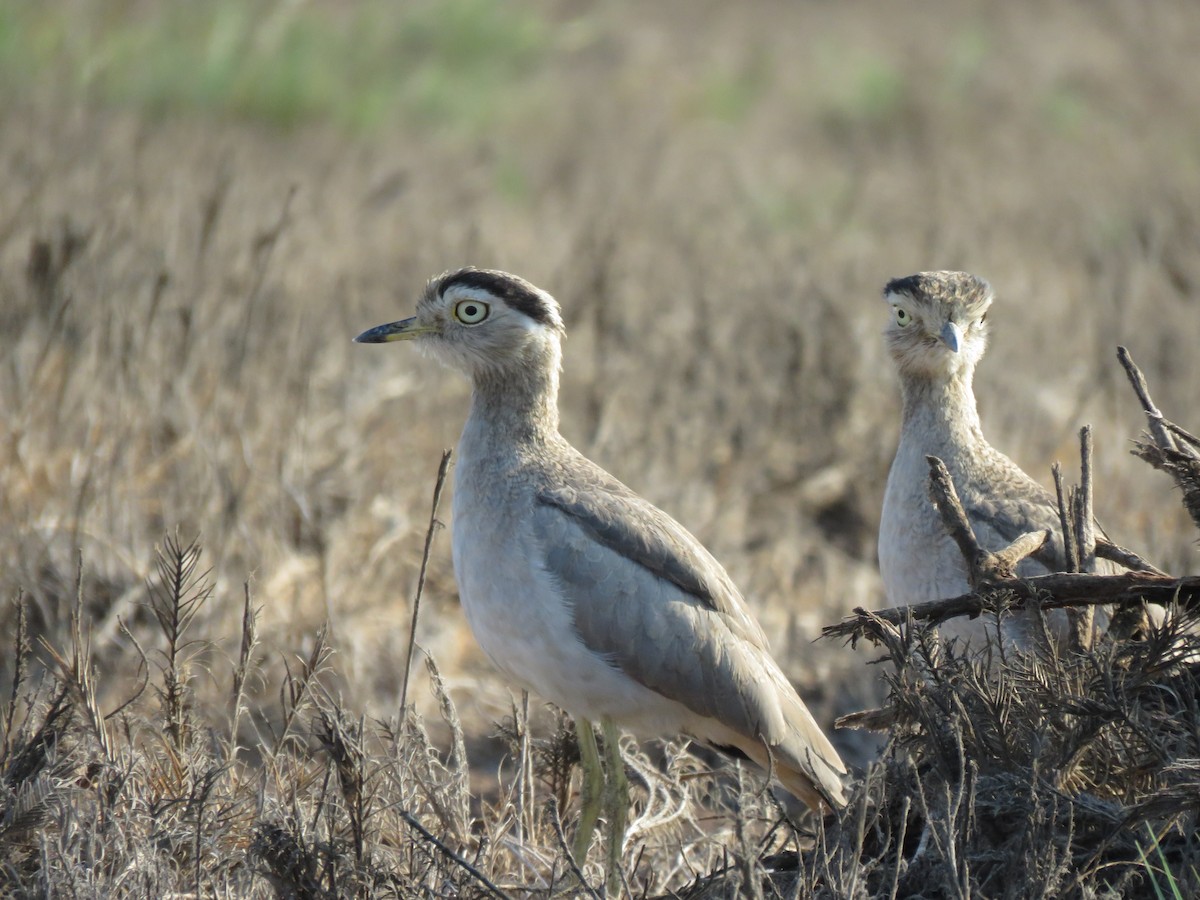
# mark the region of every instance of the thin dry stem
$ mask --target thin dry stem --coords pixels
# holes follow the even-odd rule
[[[440,525],[437,519],[437,513],[453,450],[447,449],[443,453],[436,478],[431,506],[429,523],[426,533],[423,552],[413,604],[408,647],[406,656],[400,701],[401,719],[405,714],[413,655],[415,650],[421,598],[424,590],[433,539]]]

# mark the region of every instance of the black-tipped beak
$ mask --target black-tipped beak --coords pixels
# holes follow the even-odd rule
[[[381,343],[414,339],[430,331],[428,327],[420,325],[415,316],[402,320],[378,326],[365,331],[354,338],[355,343]]]
[[[947,322],[940,334],[940,338],[945,345],[953,352],[958,353],[962,344],[963,334],[960,326],[953,322]]]

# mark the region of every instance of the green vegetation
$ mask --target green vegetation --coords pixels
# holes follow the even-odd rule
[[[816,58],[820,90],[817,100],[817,108],[833,127],[848,126],[887,127],[895,124],[909,106],[911,86],[905,73],[886,57],[854,50],[833,43],[821,45]]]
[[[546,25],[532,10],[486,0],[432,0],[400,4],[378,0],[344,5],[228,0],[199,3],[41,4],[7,0],[0,4],[0,70],[10,91],[31,90],[51,78],[60,88],[153,113],[194,110],[257,119],[283,125],[324,118],[354,130],[371,129],[405,115],[479,129],[504,112],[511,89],[536,70],[551,37]]]
[[[721,69],[710,72],[701,85],[695,105],[700,114],[731,124],[738,124],[762,101],[768,87],[774,78],[775,66],[765,53],[753,53],[749,62],[744,68],[732,71]]]
[[[1057,131],[1068,134],[1076,133],[1084,123],[1094,119],[1095,113],[1086,96],[1079,90],[1068,84],[1061,84],[1048,91],[1041,101],[1041,111],[1047,122]]]
[[[1149,836],[1149,846],[1153,853],[1154,859],[1139,840],[1136,844],[1141,863],[1145,870],[1156,900],[1184,900],[1184,895],[1172,872],[1160,839],[1154,832],[1150,825],[1146,824],[1145,829]],[[1193,866],[1191,874],[1192,880],[1197,880],[1197,870]]]
[[[965,94],[977,84],[991,58],[993,52],[992,43],[985,28],[977,24],[961,31],[950,40],[946,53],[944,78],[946,91]]]

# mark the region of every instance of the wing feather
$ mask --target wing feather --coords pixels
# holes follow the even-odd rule
[[[587,488],[550,488],[539,493],[534,512],[534,530],[544,554],[544,564],[572,604],[575,626],[583,643],[639,683],[742,735],[752,749],[759,740],[835,798],[841,795],[837,774],[846,771],[837,753],[769,653],[765,636],[723,567],[677,522],[600,470],[586,471]]]
[[[1057,500],[1047,489],[1031,478],[1005,455],[994,450],[989,471],[1002,473],[1002,484],[989,483],[986,487],[969,484],[962,498],[964,509],[982,547],[992,551],[1002,549],[1025,533],[1043,530],[1050,531],[1050,539],[1042,549],[1019,567],[1018,573],[1025,576],[1065,571],[1067,567]],[[1098,571],[1120,571],[1105,561],[1100,561]],[[1107,536],[1097,521],[1095,527],[1097,536]]]
[[[692,534],[667,514],[635,494],[614,478],[598,469],[591,473],[586,489],[557,487],[542,490],[537,497],[538,506],[554,508],[574,520],[595,542],[677,587],[724,618],[727,626],[741,637],[766,650],[769,642],[760,626],[750,614],[740,593],[723,567]]]

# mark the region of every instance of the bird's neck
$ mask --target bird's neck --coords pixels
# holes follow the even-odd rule
[[[925,435],[941,443],[959,444],[982,439],[982,431],[972,386],[973,370],[967,369],[946,377],[936,378],[911,377],[903,380],[901,387],[903,403],[902,434],[918,434]]]
[[[559,382],[557,366],[531,366],[517,378],[508,373],[475,373],[470,411],[463,435],[463,443],[504,441],[525,444],[544,444],[558,434],[559,417],[557,399]]]

